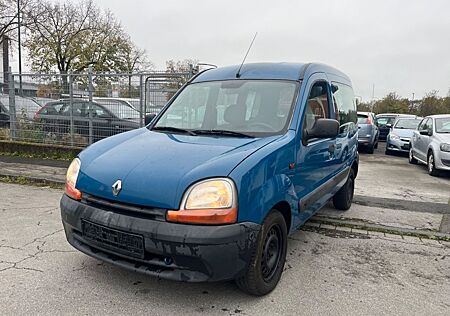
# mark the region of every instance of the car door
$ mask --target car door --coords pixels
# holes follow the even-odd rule
[[[425,118],[419,126],[418,131],[418,133],[414,134],[417,136],[416,137],[414,141],[414,150],[417,157],[418,158],[424,161],[427,161],[427,155],[426,151],[429,143],[429,136],[422,133],[427,132],[428,132],[429,128],[430,120],[432,119],[428,118]]]
[[[326,194],[326,184],[336,173],[339,166],[335,155],[336,145],[336,138],[318,139],[311,139],[305,143],[302,139],[302,135],[315,124],[316,120],[320,118],[331,118],[331,101],[330,86],[325,74],[313,74],[308,81],[304,96],[301,102],[303,111],[297,133],[297,142],[296,163],[294,179],[294,185],[296,193],[299,198],[300,221],[303,222],[317,211],[324,202]]]

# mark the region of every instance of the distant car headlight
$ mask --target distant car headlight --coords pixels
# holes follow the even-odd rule
[[[227,224],[236,222],[237,218],[237,201],[235,185],[230,179],[224,178],[216,178],[202,181],[191,186],[186,192],[183,198],[180,210],[171,210],[167,212],[167,220],[173,222],[203,224]]]
[[[72,198],[77,200],[81,200],[82,194],[79,190],[75,188],[75,184],[76,184],[79,173],[80,168],[81,166],[81,162],[79,158],[75,158],[71,163],[67,171],[66,177],[66,181],[65,190],[66,194]]]
[[[446,152],[450,152],[450,144],[446,143],[441,143],[440,146],[440,150]]]
[[[389,137],[390,139],[395,140],[400,140],[400,137],[398,135],[391,133],[390,132]]]

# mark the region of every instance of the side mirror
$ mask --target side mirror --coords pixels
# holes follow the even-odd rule
[[[145,116],[145,125],[148,125],[156,116],[156,114],[149,114]]]
[[[391,127],[392,129],[392,124],[389,123],[385,125],[386,127],[390,129]]]
[[[427,129],[428,130],[421,130],[418,132],[422,135],[428,136],[432,136],[432,131]]]
[[[306,144],[310,139],[317,138],[334,138],[339,134],[339,130],[340,126],[338,121],[333,119],[318,119],[310,130],[305,130],[303,134],[303,143]]]

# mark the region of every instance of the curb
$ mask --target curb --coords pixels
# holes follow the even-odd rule
[[[450,241],[450,234],[435,231],[414,229],[400,228],[368,223],[360,221],[330,218],[324,216],[316,215],[307,222],[305,226],[321,229],[335,230],[338,227],[348,228],[349,232],[355,230],[359,233],[361,232],[376,232],[389,234],[393,235],[408,236],[429,239],[445,241]]]
[[[9,183],[34,185],[37,186],[48,186],[54,188],[64,188],[65,182],[51,179],[48,179],[35,177],[24,175],[13,175],[5,173],[0,173],[0,182]]]

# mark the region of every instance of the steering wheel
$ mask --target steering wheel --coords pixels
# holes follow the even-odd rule
[[[266,123],[260,122],[254,122],[250,124],[249,123],[249,127],[254,126],[261,126],[265,127],[265,128],[275,132],[276,131],[275,128],[270,125]]]

